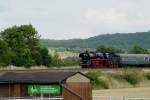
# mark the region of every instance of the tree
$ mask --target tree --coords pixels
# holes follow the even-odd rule
[[[141,54],[148,54],[149,53],[148,50],[143,47],[139,45],[135,45],[128,50],[130,52],[128,53]]]
[[[96,47],[96,50],[101,52],[105,52],[116,53],[122,53],[123,51],[121,49],[115,48],[111,46],[100,45]]]
[[[48,55],[48,49],[44,48],[41,49],[42,61],[42,65],[49,66],[51,63],[52,58],[50,57],[52,56]]]
[[[58,51],[55,51],[53,56],[52,57],[52,66],[57,66],[58,68],[61,64],[62,66],[62,61],[58,53],[56,52]]]
[[[12,65],[19,66],[27,66],[27,67],[35,65],[40,65],[45,64],[43,65],[48,65],[50,60],[49,61],[50,57],[48,57],[48,52],[45,52],[43,56],[43,54],[41,50],[43,50],[43,49],[40,44],[39,41],[40,36],[36,30],[32,25],[22,25],[20,26],[14,26],[6,29],[0,33],[2,40],[6,42],[8,49],[13,53],[12,62],[11,60]],[[48,60],[46,62],[45,59],[47,59]],[[48,58],[45,58],[46,57]]]

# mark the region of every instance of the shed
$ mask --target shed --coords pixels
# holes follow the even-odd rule
[[[83,74],[79,72],[66,72],[54,71],[56,72],[47,71],[43,72],[39,71],[13,71],[9,72],[1,72],[0,75],[0,97],[42,97],[61,97],[65,100],[92,100],[92,87],[89,78]]]

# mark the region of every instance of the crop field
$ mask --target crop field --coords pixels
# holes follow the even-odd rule
[[[120,97],[134,97],[139,98],[137,97],[142,98],[150,98],[150,87],[139,87],[135,88],[128,88],[114,89],[99,90],[93,90],[93,96],[105,96]]]
[[[54,54],[56,50],[61,59],[64,59],[70,57],[76,57],[77,58],[79,54],[80,53],[76,53],[69,51],[63,50],[65,51],[60,51],[56,49],[52,48],[49,48],[49,54],[54,55]]]
[[[68,52],[70,51],[65,51],[63,52],[58,52],[59,56],[60,54],[61,59],[64,59],[68,57],[78,57],[78,53]]]

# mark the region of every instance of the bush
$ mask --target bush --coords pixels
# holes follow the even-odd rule
[[[132,53],[137,54],[149,54],[149,51],[145,48],[139,45],[134,45],[133,47],[128,50],[128,52],[132,54]]]
[[[67,59],[63,59],[62,62],[62,66],[78,66],[79,65],[79,61],[77,60]]]
[[[99,78],[101,74],[101,73],[97,71],[95,72],[89,72],[85,74],[92,79],[92,84],[96,86],[100,84],[100,82]]]
[[[123,50],[121,49],[110,46],[104,45],[100,45],[96,47],[96,50],[101,52],[105,52],[118,53],[123,53]]]
[[[99,78],[101,79],[99,79],[100,83],[99,84],[101,88],[105,89],[109,89],[109,85],[107,80]]]
[[[136,70],[127,70],[127,71],[120,73],[111,73],[110,72],[109,77],[112,77],[116,79],[122,81],[120,80],[125,80],[126,81],[132,85],[137,85],[142,79],[142,74]]]
[[[128,82],[133,85],[137,85],[142,79],[142,76],[140,72],[133,70],[129,70],[131,71],[124,71],[126,72],[122,73],[121,78],[122,76],[122,79],[126,80]]]
[[[58,53],[55,51],[53,56],[51,58],[51,65],[50,63],[49,67],[60,67],[62,65],[62,61]]]
[[[100,78],[100,77],[102,73],[97,71],[95,72],[88,72],[86,75],[92,79],[92,81],[93,87],[97,89],[98,88],[108,89],[109,87],[109,86],[108,82],[104,79]]]
[[[114,78],[118,80],[122,80],[122,74],[120,73],[108,73],[107,76],[109,79]]]
[[[144,76],[146,79],[150,80],[150,73],[145,73]]]

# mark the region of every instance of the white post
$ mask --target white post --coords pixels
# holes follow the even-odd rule
[[[40,96],[42,100],[44,96],[44,95],[42,93]]]
[[[113,97],[109,96],[109,100],[112,100],[112,98]]]

